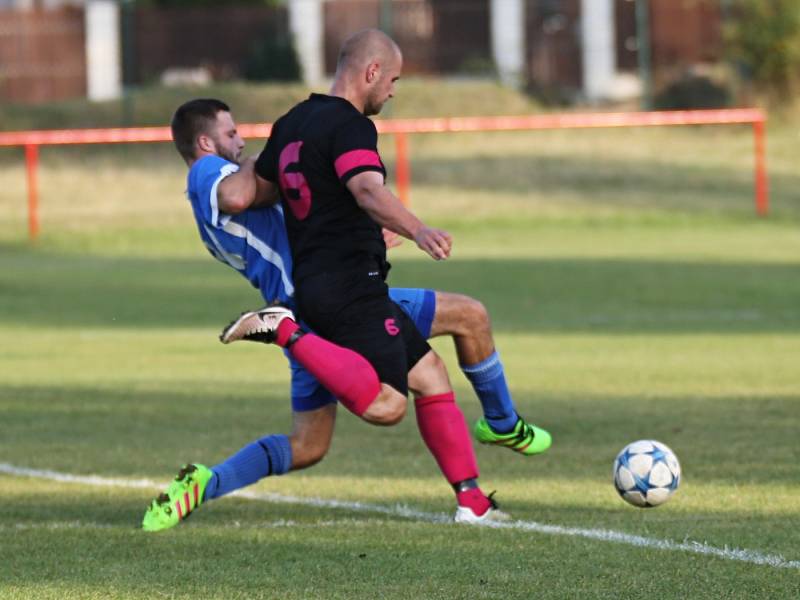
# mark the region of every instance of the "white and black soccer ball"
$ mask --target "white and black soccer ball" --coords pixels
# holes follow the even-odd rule
[[[613,468],[613,482],[617,491],[624,500],[637,507],[654,507],[665,503],[679,486],[681,477],[681,468],[677,457],[669,447],[655,440],[640,440],[625,446],[616,457]]]

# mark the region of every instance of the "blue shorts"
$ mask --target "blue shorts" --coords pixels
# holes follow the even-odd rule
[[[315,410],[327,404],[336,402],[336,398],[326,389],[301,365],[285,351],[286,356],[289,360],[291,372],[291,390],[292,410],[296,412]],[[389,288],[390,297],[413,321],[419,331],[425,339],[429,337],[435,312],[436,302],[434,290],[411,288]]]

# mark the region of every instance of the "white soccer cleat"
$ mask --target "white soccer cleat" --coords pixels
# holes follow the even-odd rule
[[[266,343],[272,343],[276,340],[278,326],[286,318],[294,320],[294,316],[291,310],[282,305],[270,305],[256,311],[245,312],[237,319],[229,324],[220,335],[220,342],[227,344],[242,340]]]
[[[488,524],[494,522],[505,522],[511,520],[511,515],[500,510],[494,506],[490,507],[484,514],[479,516],[475,514],[471,508],[462,506],[458,506],[454,519],[455,523],[474,524],[478,525],[483,524]]]
[[[511,520],[510,515],[494,507],[490,507],[484,514],[479,516],[475,514],[470,507],[459,506],[453,520],[458,523],[471,524],[484,524],[494,522],[502,522]]]

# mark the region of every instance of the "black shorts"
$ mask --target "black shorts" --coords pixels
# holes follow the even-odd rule
[[[337,344],[355,351],[368,360],[377,373],[380,381],[391,386],[404,395],[408,393],[408,373],[431,348],[416,328],[412,320],[388,297],[388,289],[378,269],[367,265],[361,268],[340,272],[325,273],[303,279],[296,287],[295,293],[299,317],[319,335]]]

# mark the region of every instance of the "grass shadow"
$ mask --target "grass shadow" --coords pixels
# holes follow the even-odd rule
[[[739,214],[752,215],[754,210],[754,178],[751,170],[744,172],[737,166],[718,166],[699,164],[677,164],[667,158],[656,160],[622,158],[543,156],[533,153],[529,156],[479,155],[454,158],[428,157],[414,160],[411,167],[415,184],[483,192],[489,195],[500,192],[519,196],[519,203],[532,196],[548,199],[578,198],[582,204],[629,210],[653,209],[699,214]],[[799,218],[800,208],[796,192],[800,184],[800,176],[780,173],[770,176],[771,213],[773,217]]]
[[[469,294],[481,299],[491,311],[495,328],[503,332],[594,332],[628,334],[645,333],[724,333],[800,331],[800,267],[793,263],[783,264],[752,262],[687,262],[660,260],[554,258],[550,259],[506,259],[454,260],[443,270],[430,261],[400,260],[390,279],[393,285],[437,288]],[[207,259],[107,257],[34,252],[19,247],[0,256],[0,324],[12,326],[40,325],[45,317],[49,327],[154,328],[219,327],[242,310],[261,304],[260,296],[235,273]]]
[[[0,461],[32,468],[111,476],[166,477],[182,462],[199,460],[213,465],[253,440],[271,433],[288,433],[290,408],[287,389],[237,391],[226,395],[198,380],[196,389],[176,391],[174,383],[148,390],[72,385],[0,385],[0,406],[5,414],[0,427]],[[798,478],[796,432],[800,425],[800,395],[702,398],[676,395],[647,397],[587,393],[579,397],[551,394],[531,394],[522,390],[514,395],[521,413],[532,414],[552,431],[557,444],[532,465],[497,447],[478,450],[485,471],[513,481],[533,475],[549,481],[567,481],[577,478],[607,478],[613,458],[625,443],[642,438],[660,439],[672,446],[692,479],[698,482],[795,484]],[[330,457],[320,466],[303,475],[391,478],[437,477],[435,467],[422,443],[411,415],[395,428],[379,428],[366,425],[341,409]],[[479,404],[464,394],[460,402],[469,421],[478,417]],[[377,449],[373,460],[363,461],[364,447]]]

